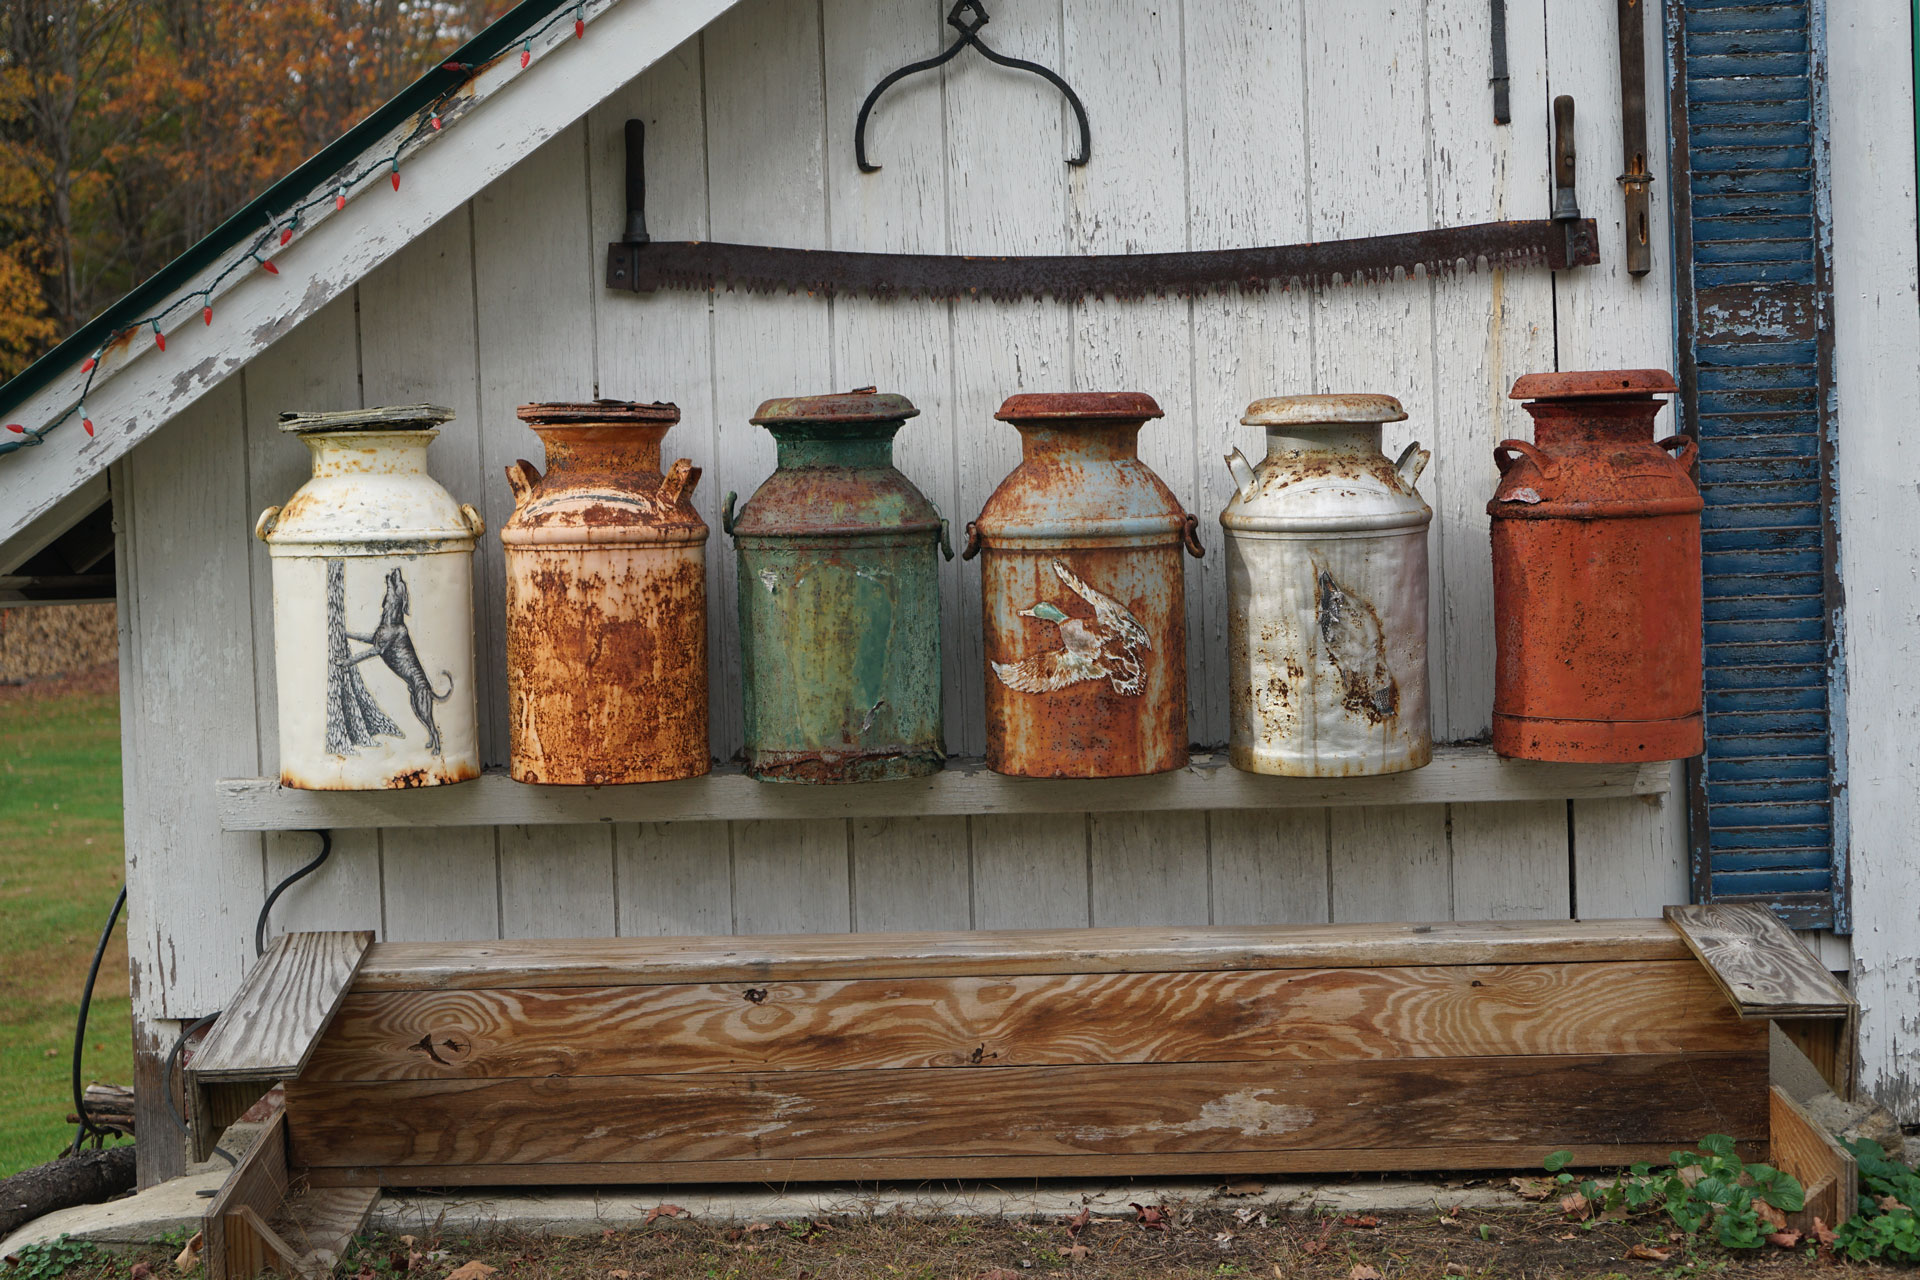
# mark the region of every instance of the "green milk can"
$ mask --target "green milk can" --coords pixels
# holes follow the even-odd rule
[[[764,402],[750,421],[768,429],[776,443],[776,469],[737,513],[729,492],[721,521],[736,547],[745,726],[744,771],[762,781],[814,783],[877,781],[931,774],[944,766],[938,554],[953,558],[945,522],[928,499],[892,465],[892,438],[917,410],[905,397],[865,388],[844,394],[775,399]]]

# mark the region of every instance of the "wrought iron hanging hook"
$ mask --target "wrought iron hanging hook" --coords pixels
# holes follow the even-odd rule
[[[864,136],[866,126],[875,103],[888,88],[907,76],[942,66],[970,45],[995,64],[1038,74],[1058,88],[1074,111],[1080,134],[1079,154],[1066,160],[1069,165],[1084,166],[1090,157],[1090,126],[1084,105],[1071,87],[1055,72],[1036,63],[999,54],[981,41],[976,33],[991,20],[980,0],[957,0],[947,17],[947,23],[959,32],[959,38],[940,55],[901,67],[883,78],[868,95],[858,114],[855,132],[855,149],[858,168],[865,173],[877,172],[881,166],[868,162]]]

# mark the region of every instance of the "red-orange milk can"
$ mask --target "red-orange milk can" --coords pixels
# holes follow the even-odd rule
[[[1492,743],[1501,756],[1551,761],[1624,762],[1686,758],[1703,750],[1702,689],[1701,495],[1690,474],[1697,445],[1687,436],[1653,440],[1653,422],[1677,385],[1665,370],[1621,370],[1525,375],[1511,389],[1534,419],[1535,441],[1505,440],[1494,451],[1502,478],[1488,509],[1491,524],[1497,656]]]

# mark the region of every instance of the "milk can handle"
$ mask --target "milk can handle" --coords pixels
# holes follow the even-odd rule
[[[950,537],[950,530],[949,521],[944,517],[939,520],[939,546],[946,561],[951,562],[954,557],[954,553]]]
[[[465,520],[473,534],[477,537],[484,535],[485,529],[485,521],[478,511],[470,504],[462,504],[460,509]]]
[[[1544,476],[1550,477],[1554,474],[1555,466],[1551,458],[1530,442],[1508,438],[1494,447],[1494,457],[1499,470],[1504,476],[1514,464],[1513,454],[1519,454],[1533,462]]]
[[[261,513],[254,528],[254,536],[261,541],[266,541],[277,522],[281,510],[280,506],[270,506]]]
[[[971,560],[978,554],[981,548],[981,536],[976,522],[969,521],[965,527],[967,538],[962,554],[962,560]]]
[[[1691,470],[1698,451],[1697,441],[1693,437],[1685,435],[1676,435],[1656,442],[1656,447],[1669,451],[1679,445],[1680,451],[1675,460],[1684,468]]]
[[[1184,520],[1183,533],[1184,545],[1189,554],[1196,558],[1204,557],[1204,549],[1198,537],[1198,517],[1192,513],[1187,513]]]
[[[734,509],[737,496],[737,492],[729,491],[726,496],[721,515],[723,531],[730,536],[734,533]]]

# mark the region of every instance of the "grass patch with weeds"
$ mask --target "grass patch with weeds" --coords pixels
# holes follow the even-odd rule
[[[97,937],[123,878],[122,799],[117,693],[109,689],[38,691],[29,686],[0,696],[0,1022],[0,1177],[60,1155],[71,1136],[70,1053],[80,991]],[[132,1084],[129,984],[123,928],[117,930],[102,966],[90,1017],[83,1080]]]

